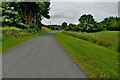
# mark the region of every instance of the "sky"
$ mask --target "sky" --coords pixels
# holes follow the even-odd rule
[[[53,2],[119,2],[120,0],[50,0]]]
[[[64,22],[67,22],[68,24],[73,23],[73,24],[77,24],[79,23],[78,19],[84,14],[89,14],[93,15],[96,21],[101,21],[105,18],[111,16],[118,16],[118,1],[120,0],[88,0],[90,1],[86,0],[68,0],[70,1],[66,0],[52,0],[51,3],[50,8],[51,6],[50,14],[51,18],[49,19],[45,19],[45,17],[42,21],[43,24],[49,25],[51,21],[52,26],[53,25],[57,25],[56,24],[60,25]]]

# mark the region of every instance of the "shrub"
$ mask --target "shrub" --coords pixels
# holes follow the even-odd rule
[[[78,26],[76,26],[72,28],[74,29],[72,30],[76,31],[80,31],[80,27]]]
[[[4,30],[8,30],[12,31],[13,30],[18,31],[22,30],[22,29],[14,27],[3,27],[0,29]]]
[[[70,25],[69,25],[65,28],[64,29],[64,30],[69,31],[69,30],[73,30],[73,27]]]
[[[60,27],[56,26],[56,30],[60,30]]]
[[[57,29],[53,26],[50,26],[50,29],[55,30]]]

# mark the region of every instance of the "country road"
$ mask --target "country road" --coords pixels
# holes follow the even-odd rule
[[[3,75],[2,73],[3,78],[87,78],[86,74],[82,71],[79,67],[72,59],[69,55],[64,49],[61,45],[56,39],[54,36],[54,32],[50,32],[52,33],[47,33],[34,38],[19,45],[3,53],[2,58],[3,66]]]

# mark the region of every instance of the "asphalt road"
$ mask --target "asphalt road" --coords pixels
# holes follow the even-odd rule
[[[3,53],[2,58],[3,66],[3,75],[2,73],[3,78],[87,78],[87,76],[85,74],[72,59],[69,55],[64,49],[61,45],[56,39],[54,36],[54,32],[50,32],[52,33],[47,33],[40,36],[34,38],[21,44],[10,50]]]

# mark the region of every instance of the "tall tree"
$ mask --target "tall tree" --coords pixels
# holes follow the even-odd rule
[[[81,25],[80,27],[83,27],[81,29],[83,30],[81,31],[91,32],[95,30],[95,26],[93,26],[97,23],[91,14],[86,15],[85,13],[84,15],[82,15],[79,19],[79,21]]]
[[[67,27],[67,23],[65,21],[64,23],[63,21],[62,26],[63,29]]]
[[[87,15],[85,14],[83,15],[79,18],[79,22],[82,24],[86,23],[91,24],[97,23],[96,22],[92,15],[90,14]]]

